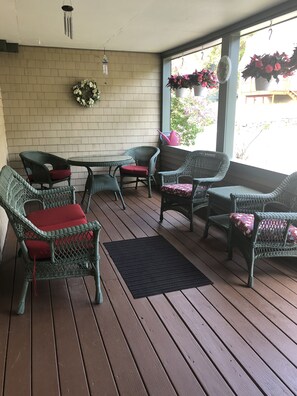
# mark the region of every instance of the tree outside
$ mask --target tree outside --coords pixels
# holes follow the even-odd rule
[[[212,89],[206,89],[206,96],[194,96],[193,89],[188,89],[188,95],[184,98],[177,98],[173,90],[171,94],[171,129],[176,131],[180,134],[182,145],[195,147],[197,136],[206,132],[212,126],[216,129],[217,116],[218,88]],[[215,71],[220,58],[221,49],[221,45],[217,45],[174,60],[172,62],[172,74],[188,74],[205,69]]]
[[[205,127],[211,125],[215,122],[215,115],[212,109],[209,105],[209,101],[205,98],[195,97],[189,96],[183,99],[177,98],[173,93],[171,100],[171,129],[177,131],[181,137],[181,143],[186,146],[190,146],[194,145],[198,134],[204,131]]]

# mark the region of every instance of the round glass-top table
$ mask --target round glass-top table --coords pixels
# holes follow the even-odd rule
[[[113,191],[117,200],[117,193],[125,210],[125,203],[115,174],[117,169],[122,165],[133,163],[134,161],[132,157],[123,155],[93,155],[89,156],[84,156],[71,157],[68,160],[69,165],[87,167],[88,175],[85,185],[85,189],[81,203],[82,206],[86,196],[88,196],[86,210],[87,213],[89,211],[91,196],[96,193],[102,191]],[[94,174],[91,167],[108,167],[109,169],[108,174]]]

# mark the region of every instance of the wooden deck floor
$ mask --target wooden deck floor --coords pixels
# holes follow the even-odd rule
[[[97,218],[103,226],[100,239],[101,249],[101,272],[104,295],[103,305],[93,305],[94,287],[92,278],[39,282],[37,297],[31,291],[27,298],[25,315],[15,315],[22,275],[22,260],[16,257],[17,247],[13,233],[9,229],[0,271],[0,394],[6,396],[101,395],[153,396],[192,395],[210,395],[214,396],[243,395],[249,396],[264,395],[297,395],[297,273],[292,260],[261,260],[257,264],[254,290],[246,288],[247,273],[245,263],[240,254],[234,254],[233,262],[227,260],[225,234],[212,226],[208,239],[202,240],[204,221],[196,217],[194,233],[189,232],[188,221],[175,212],[166,212],[162,225],[158,224],[160,200],[156,191],[151,199],[146,198],[146,189],[129,190],[125,193],[126,211],[106,192],[93,197],[89,219]],[[213,285],[134,300],[102,244],[107,241],[158,235],[162,235],[213,281]]]

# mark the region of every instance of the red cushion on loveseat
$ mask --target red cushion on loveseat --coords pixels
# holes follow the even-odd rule
[[[85,219],[85,215],[80,205],[78,204],[70,204],[61,207],[45,209],[46,210],[40,210],[34,211],[27,216],[28,220],[30,220],[35,226],[39,228],[47,226],[50,226],[62,223],[69,223],[71,227],[71,222],[75,223],[72,225],[76,225],[78,220],[82,220]]]
[[[127,166],[122,166],[120,169],[120,173],[123,174],[131,174],[142,177],[145,177],[149,175],[148,167],[144,166],[134,165],[125,165]]]
[[[67,178],[71,176],[71,170],[69,169],[56,170],[52,169],[54,170],[50,170],[50,176],[52,180],[62,180]]]

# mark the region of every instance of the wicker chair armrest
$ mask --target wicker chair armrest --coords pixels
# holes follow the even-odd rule
[[[49,242],[50,248],[51,263],[65,262],[63,260],[69,260],[69,258],[73,258],[75,260],[85,260],[87,256],[91,255],[98,258],[99,256],[99,235],[101,227],[100,223],[97,220],[86,224],[79,225],[53,231],[45,232],[44,239],[42,240]]]
[[[158,150],[150,159],[148,169],[149,167],[149,174],[152,175],[155,173],[157,160],[160,150]]]
[[[34,225],[29,220],[25,219],[25,222],[29,231],[25,239],[37,240],[48,241],[46,242],[54,241],[65,238],[84,233],[91,231],[100,231],[101,227],[100,223],[96,220],[88,223],[74,226],[55,230],[49,231],[45,231],[41,230]]]
[[[58,207],[66,205],[75,203],[75,188],[72,186],[66,186],[62,187],[58,187],[52,189],[38,190],[37,191],[36,199],[41,201],[44,209]]]
[[[297,222],[297,213],[295,212],[256,212],[254,213],[255,219],[256,219],[260,221],[265,220],[275,220],[286,221],[290,223],[295,222]]]
[[[173,171],[162,171],[157,173],[159,174],[161,181],[161,186],[165,184],[173,183],[177,183],[178,182],[178,178],[181,173],[175,170]]]
[[[290,242],[288,239],[288,234],[289,228],[293,223],[297,224],[297,213],[291,212],[254,212],[254,226],[252,236],[252,241],[262,244],[269,245],[281,244],[283,246]]]
[[[49,168],[44,164],[38,162],[31,159],[26,159],[26,163],[25,167],[28,177],[31,175],[32,176],[33,176],[35,182],[44,183],[46,184],[50,182],[50,177]]]
[[[53,154],[50,154],[49,156],[48,163],[50,163],[52,165],[53,169],[70,169],[70,166],[67,160],[61,157],[57,156]]]
[[[194,178],[193,180],[193,184],[196,185],[201,185],[199,184],[206,185],[210,185],[216,182],[218,182],[222,180],[222,178],[217,176],[213,176],[215,177],[199,178]]]
[[[45,232],[46,236],[46,239],[51,240],[56,240],[65,238],[85,233],[90,231],[97,232],[95,231],[100,231],[101,227],[100,223],[96,220],[95,221],[89,222],[88,223],[70,227],[56,230],[52,231]]]

